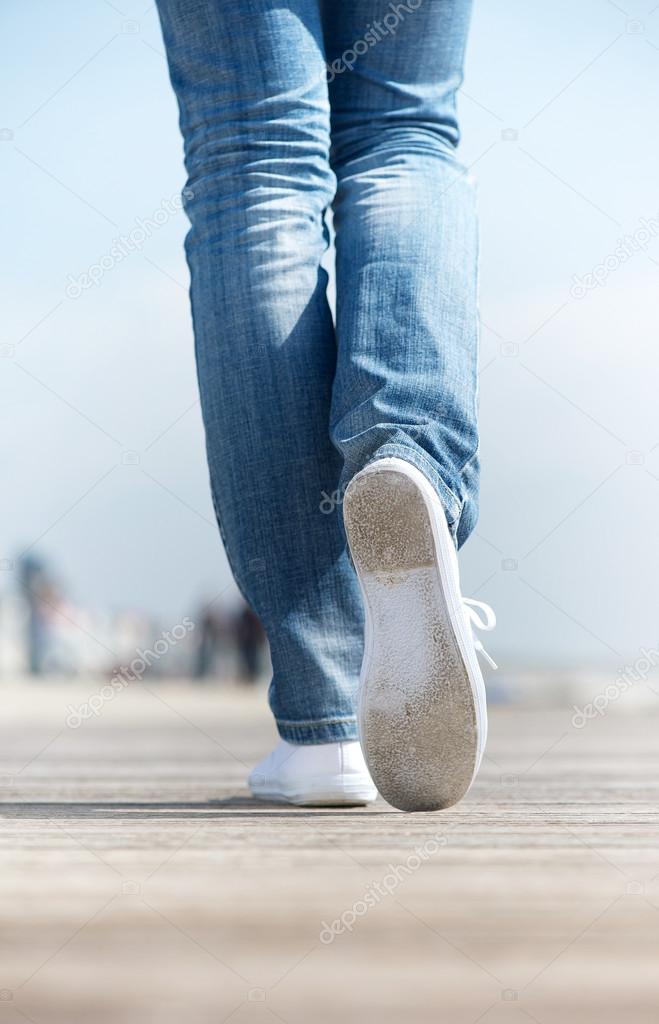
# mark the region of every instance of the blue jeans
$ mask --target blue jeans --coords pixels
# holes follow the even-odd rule
[[[294,743],[318,743],[357,738],[354,704],[362,652],[363,609],[341,522],[341,496],[351,476],[372,459],[395,455],[414,463],[436,487],[457,544],[464,542],[477,518],[478,454],[477,413],[477,229],[472,185],[455,156],[458,137],[454,98],[461,79],[470,3],[462,0],[158,0],[173,86],[178,99],[188,175],[186,207],[192,225],[186,241],[199,380],[213,499],[225,546],[237,583],[262,620],[269,639],[273,668],[269,700],[282,738]],[[321,259],[328,245],[327,211],[331,206],[336,237],[336,323],[331,316]]]

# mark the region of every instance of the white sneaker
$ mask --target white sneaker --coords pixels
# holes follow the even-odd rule
[[[479,602],[467,602],[461,597],[456,549],[442,507],[433,487],[418,469],[401,458],[386,458],[373,462],[353,478],[344,497],[344,515],[349,544],[362,589],[366,620],[365,647],[360,686],[359,717],[361,740],[366,761],[378,790],[391,805],[404,810],[433,810],[451,807],[468,791],[480,764],[487,733],[486,693],[476,654],[483,646],[473,638],[472,625],[491,630],[496,622],[493,611]],[[474,610],[478,608],[486,615],[483,621]]]
[[[371,779],[358,741],[347,741],[310,745],[295,745],[281,739],[274,750],[253,769],[248,781],[251,792],[256,797],[273,801],[313,806],[344,806],[369,804],[377,798],[377,791]]]

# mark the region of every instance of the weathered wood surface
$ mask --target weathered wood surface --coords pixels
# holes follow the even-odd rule
[[[404,815],[381,803],[369,810],[311,812],[253,803],[244,788],[245,773],[274,740],[263,694],[171,684],[132,685],[74,730],[64,724],[68,704],[78,705],[99,688],[89,684],[2,685],[0,884],[0,1024],[116,1024],[369,1022],[466,1024],[656,1022],[659,1017],[659,717],[613,713],[574,730],[570,712],[498,708],[493,711],[487,760],[478,783],[462,806],[440,814]],[[345,927],[329,941],[322,922]]]

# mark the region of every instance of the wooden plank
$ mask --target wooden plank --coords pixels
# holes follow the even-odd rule
[[[656,715],[609,713],[575,730],[570,709],[494,708],[487,759],[477,784],[460,807],[438,814],[404,815],[380,802],[370,809],[307,811],[252,802],[244,786],[245,773],[275,739],[263,692],[165,683],[136,684],[100,704],[98,712],[73,729],[65,723],[70,711],[98,693],[102,682],[3,685],[5,716],[0,731],[0,907],[0,1013],[13,1023],[30,1019],[38,1024],[126,1022],[347,1022],[564,1022],[656,1022],[659,993],[659,758]]]

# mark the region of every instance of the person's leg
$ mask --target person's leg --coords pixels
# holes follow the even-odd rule
[[[227,551],[238,585],[263,622],[270,644],[273,667],[270,701],[281,736],[292,743],[320,744],[357,738],[353,704],[361,655],[362,613],[355,576],[347,555],[337,510],[323,515],[323,495],[336,492],[342,463],[327,434],[336,355],[334,331],[326,297],[326,274],[319,266],[327,241],[322,215],[334,196],[335,180],[329,165],[329,107],[317,0],[158,0],[172,81],[178,98],[189,178],[186,205],[192,226],[187,241],[198,371],[213,496]]]
[[[337,367],[331,413],[331,437],[344,458],[344,519],[351,552],[365,597],[366,641],[359,700],[360,737],[367,765],[380,793],[393,805],[408,811],[450,807],[466,793],[480,765],[487,731],[486,698],[471,625],[492,628],[494,614],[461,598],[456,550],[475,525],[477,510],[478,444],[477,425],[477,231],[472,186],[456,159],[455,91],[460,82],[469,11],[468,0],[322,0],[329,73],[333,166],[339,183],[334,207],[337,244]]]
[[[436,488],[456,541],[463,543],[477,519],[478,453],[477,416],[477,231],[473,186],[454,156],[458,138],[454,94],[460,83],[470,9],[470,0],[322,0],[331,110],[332,162],[338,181],[334,221],[337,240],[337,331],[338,359],[331,414],[332,438],[345,459],[344,484],[373,457],[400,456],[417,466]]]

